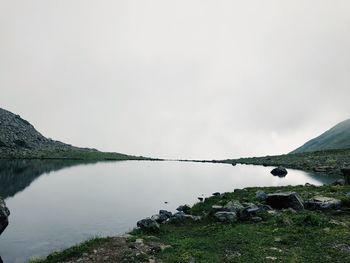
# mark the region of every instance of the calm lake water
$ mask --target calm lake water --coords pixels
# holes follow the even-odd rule
[[[4,197],[11,212],[10,224],[0,237],[0,255],[5,263],[26,262],[29,258],[42,257],[53,251],[65,248],[94,236],[120,235],[133,228],[138,220],[156,213],[161,209],[174,211],[179,204],[194,204],[199,196],[209,196],[215,191],[223,192],[250,186],[273,186],[305,184],[307,182],[317,185],[333,182],[335,178],[324,176],[322,177],[300,171],[290,170],[287,176],[283,178],[275,177],[270,174],[271,167],[252,166],[205,163],[129,161],[119,162],[107,162],[84,164],[78,162],[48,161],[0,161],[0,196]]]

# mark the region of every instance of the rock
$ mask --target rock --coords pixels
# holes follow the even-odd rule
[[[298,212],[296,210],[292,208],[288,208],[288,211],[294,214]]]
[[[201,217],[199,216],[195,216],[186,214],[183,212],[179,212],[177,213],[176,213],[170,218],[169,222],[172,223],[179,223],[189,221],[197,221],[201,220]]]
[[[306,182],[305,187],[315,187],[315,185],[308,183],[307,184]]]
[[[160,218],[161,217],[157,214],[154,215],[153,216],[152,214],[151,219],[157,221],[159,224]]]
[[[219,196],[222,195],[218,192],[215,192],[211,195],[215,196]]]
[[[155,214],[157,215],[153,215],[152,214],[151,219],[156,221],[158,223],[162,223],[168,220],[169,216],[168,218],[165,214]]]
[[[191,257],[190,256],[188,263],[196,263],[196,262],[195,258]]]
[[[259,213],[263,212],[258,206],[252,203],[243,203],[244,207],[245,206],[243,210],[241,210],[239,216],[241,217],[239,218],[245,219],[251,217],[257,216]]]
[[[267,205],[258,205],[258,207],[259,207],[261,211],[266,212],[273,210],[273,208],[271,206]]]
[[[216,214],[214,213],[219,212],[227,211],[225,207],[218,205],[213,205],[211,209],[212,209],[212,213]]]
[[[313,198],[306,201],[305,202],[304,204],[306,209],[335,209],[340,207],[341,205],[341,201],[337,199],[333,198],[325,197],[321,196],[317,196]]]
[[[233,223],[237,221],[237,214],[234,212],[218,212],[214,214],[214,217],[219,221],[225,223]]]
[[[268,195],[265,201],[269,205],[273,208],[277,209],[290,208],[290,207],[296,210],[300,210],[304,208],[303,201],[299,195],[297,193],[293,192],[282,192],[278,193],[268,194]]]
[[[273,216],[276,215],[277,215],[277,211],[274,210],[271,210],[267,211],[268,214]]]
[[[286,168],[279,166],[281,167],[274,168],[271,172],[272,175],[282,177],[286,176],[288,172],[286,169]]]
[[[225,211],[230,212],[234,212],[238,215],[240,214],[241,210],[245,209],[244,208],[242,204],[238,201],[230,201],[224,206],[225,210]]]
[[[263,191],[260,190],[256,192],[256,198],[263,201],[264,200],[267,198],[267,194]]]
[[[349,192],[344,195],[348,198],[350,198],[350,192]]]
[[[6,205],[5,201],[0,198],[0,235],[5,230],[9,223],[8,218],[10,214],[10,212]]]
[[[141,228],[143,230],[151,231],[155,232],[159,231],[160,227],[158,223],[154,220],[150,218],[145,218],[147,219],[143,219],[137,222],[137,226]]]
[[[183,205],[179,206],[176,210],[180,212],[189,213],[190,209],[191,208],[187,205]]]
[[[173,247],[170,245],[160,245],[161,252],[162,251],[164,251],[168,249],[171,249]]]
[[[198,199],[201,203],[204,199],[203,197],[198,197]]]
[[[164,216],[168,217],[166,218],[171,218],[172,214],[172,212],[165,210],[160,210],[159,213],[159,215]]]

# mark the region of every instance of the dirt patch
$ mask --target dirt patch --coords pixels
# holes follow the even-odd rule
[[[130,263],[137,262],[158,263],[163,262],[156,259],[154,255],[165,249],[169,247],[157,241],[140,239],[135,239],[128,237],[113,237],[107,242],[102,245],[98,245],[92,248],[89,252],[85,252],[82,256],[74,258],[64,261],[60,261],[60,263],[82,263],[103,262],[107,263],[116,262],[126,262]]]

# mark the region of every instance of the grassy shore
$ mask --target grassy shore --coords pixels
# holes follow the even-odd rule
[[[331,150],[315,152],[292,154],[281,155],[275,156],[255,157],[234,159],[223,160],[218,162],[230,163],[251,164],[255,165],[274,166],[283,166],[287,168],[299,169],[300,170],[321,172],[329,174],[340,175],[341,173],[340,168],[350,167],[350,149],[344,149],[342,150]]]
[[[138,156],[128,155],[119,153],[111,152],[103,152],[95,150],[85,149],[81,149],[78,148],[74,149],[48,150],[32,150],[34,149],[26,150],[18,150],[4,153],[0,153],[0,159],[8,159],[12,160],[19,159],[38,159],[45,160],[49,159],[76,160],[92,161],[115,160],[160,160],[160,159]]]
[[[124,258],[124,261],[118,261],[112,257],[105,262],[149,262],[149,257],[155,262],[192,262],[224,262],[350,262],[350,199],[346,194],[350,192],[350,186],[288,186],[282,187],[248,188],[243,190],[226,193],[220,196],[214,196],[194,205],[190,210],[190,214],[204,216],[203,220],[196,222],[186,222],[179,224],[162,224],[159,233],[150,233],[134,230],[126,242],[126,248],[118,258]],[[212,205],[223,205],[232,200],[237,200],[241,202],[252,202],[256,204],[260,202],[255,195],[257,190],[262,190],[269,194],[278,191],[297,191],[304,200],[318,195],[336,198],[342,200],[341,208],[334,210],[304,210],[296,212],[289,210],[278,210],[276,214],[263,213],[261,222],[255,223],[251,220],[241,221],[231,224],[218,223],[210,213]],[[97,262],[88,260],[90,254],[97,250],[108,246],[112,239],[106,238],[104,239],[95,239],[58,253],[54,253],[46,259],[31,262],[42,263],[69,262]],[[149,253],[141,253],[134,249],[133,245],[136,239],[145,241],[154,240],[170,248]]]

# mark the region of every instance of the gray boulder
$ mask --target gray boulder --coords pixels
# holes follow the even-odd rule
[[[172,214],[172,212],[165,210],[160,210],[159,213],[160,216],[164,216],[168,218],[171,218]]]
[[[225,205],[224,209],[225,208],[227,212],[236,212],[234,213],[239,214],[241,210],[245,209],[244,208],[242,204],[238,201],[230,201]]]
[[[252,203],[244,203],[244,209],[240,211],[240,215],[239,213],[240,218],[245,219],[256,216],[262,212],[264,211],[258,206]]]
[[[233,223],[237,221],[237,214],[234,212],[218,212],[214,214],[214,217],[219,221],[225,223]]]
[[[287,172],[286,168],[279,166],[281,167],[274,168],[271,172],[272,175],[282,177],[286,176],[288,174],[288,170]]]
[[[214,205],[210,208],[212,209],[212,213],[216,214],[215,213],[217,212],[221,212],[226,211],[228,210],[224,207],[220,205]]]
[[[190,211],[190,207],[187,205],[183,205],[179,206],[176,210],[180,212],[188,213]]]
[[[295,192],[282,192],[278,193],[268,194],[266,200],[265,200],[267,204],[273,208],[278,209],[290,208],[290,207],[296,210],[300,210],[304,208],[303,201],[301,197]]]
[[[186,214],[183,212],[180,212],[176,213],[170,218],[169,222],[172,223],[180,223],[188,221],[197,221],[201,220],[201,217],[199,216],[195,216]]]
[[[8,208],[7,208],[4,200],[0,198],[0,235],[5,230],[9,223],[8,218],[10,214],[10,212]]]
[[[317,196],[313,198],[306,201],[305,200],[304,206],[305,204],[305,208],[312,209],[336,209],[340,207],[341,205],[341,201],[337,199],[333,198],[320,196]]]
[[[159,231],[160,227],[158,223],[154,219],[150,218],[145,218],[147,219],[143,219],[137,222],[137,226],[141,228],[143,230],[155,232]]]
[[[256,198],[263,201],[264,200],[267,198],[267,194],[263,191],[260,190],[256,192]]]

